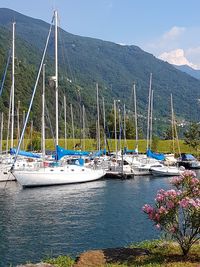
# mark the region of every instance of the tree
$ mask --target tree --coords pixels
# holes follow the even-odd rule
[[[41,134],[35,131],[33,131],[32,138],[29,143],[27,147],[28,150],[33,151],[40,150],[41,148]]]
[[[189,145],[191,148],[192,146],[192,148],[197,150],[200,143],[200,125],[197,123],[194,122],[190,124],[189,128],[184,134],[185,138],[184,139],[185,144]]]

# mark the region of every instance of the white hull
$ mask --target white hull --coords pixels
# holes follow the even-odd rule
[[[180,174],[184,172],[184,171],[179,169],[175,167],[162,167],[158,168],[154,167],[156,168],[151,168],[150,170],[153,175],[158,176],[175,176],[182,175]]]
[[[102,169],[96,170],[84,167],[82,167],[74,165],[68,165],[70,166],[60,167],[55,167],[53,168],[49,167],[45,168],[41,168],[37,170],[14,170],[13,174],[16,178],[19,183],[24,187],[33,187],[40,186],[57,185],[77,183],[87,182],[97,180],[103,177],[105,173]]]

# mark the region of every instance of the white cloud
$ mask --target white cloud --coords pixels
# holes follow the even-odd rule
[[[147,43],[139,46],[146,51],[147,51],[162,59],[167,61],[170,63],[179,65],[184,64],[188,65],[196,69],[200,69],[200,46],[195,45],[200,43],[200,27],[187,27],[189,28],[183,27],[173,26],[159,37],[153,40],[151,40]]]
[[[184,34],[186,30],[187,29],[183,27],[173,26],[170,30],[166,32],[161,36],[158,38],[154,40],[149,43],[145,44],[143,47],[145,50],[153,52],[156,56],[157,55],[163,51],[177,49],[175,48],[179,47],[180,40]]]
[[[185,56],[184,50],[182,49],[177,49],[169,52],[165,52],[160,55],[159,54],[159,58],[165,61],[166,61],[171,64],[178,65],[187,65],[193,68],[194,69],[199,69],[198,66],[188,61],[188,60]]]
[[[161,41],[163,41],[167,42],[172,40],[176,40],[178,38],[185,32],[185,28],[183,27],[179,27],[175,26],[171,28],[168,32],[164,33],[162,37],[161,36]]]

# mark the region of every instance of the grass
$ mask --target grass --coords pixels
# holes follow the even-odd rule
[[[107,264],[103,267],[129,267],[127,266],[136,267],[142,266],[147,267],[196,267],[200,266],[200,243],[193,245],[192,249],[187,257],[182,257],[180,249],[177,243],[171,241],[157,240],[152,240],[150,241],[146,241],[130,245],[131,248],[141,248],[146,249],[150,252],[149,255],[142,256],[132,257],[127,261],[119,264],[117,263]],[[74,260],[67,256],[59,256],[59,257],[52,259],[45,260],[45,262],[53,264],[57,267],[70,267],[74,265]]]
[[[74,259],[70,258],[72,257],[66,256],[59,256],[55,258],[47,258],[42,261],[44,262],[55,265],[57,267],[69,267],[73,266],[74,262],[75,262]]]
[[[94,151],[97,149],[96,140],[92,139],[85,139],[85,141],[84,142],[79,139],[67,139],[67,148],[69,149],[73,149],[74,145],[79,144],[83,147],[85,146],[85,150],[88,151]],[[155,150],[161,153],[172,153],[173,149],[172,150],[173,147],[172,140],[158,140],[156,144],[156,149],[152,149],[155,151]],[[191,148],[187,145],[185,145],[183,140],[179,140],[180,149],[181,153],[189,153],[194,154],[198,156],[196,150],[195,150]],[[126,144],[125,145],[123,139],[121,142],[121,147],[127,146],[130,149],[134,149],[136,145],[134,140],[127,140]],[[146,140],[140,140],[138,141],[139,151],[141,153],[145,153],[146,151]],[[46,139],[46,149],[49,150],[53,150],[55,149],[53,139]],[[109,146],[110,151],[114,151],[115,149],[115,140],[111,139],[107,141]],[[59,139],[59,145],[63,147],[65,146],[64,143],[65,145],[64,139]],[[30,140],[27,139],[24,142],[24,148],[25,150]],[[6,148],[6,141],[4,140],[2,146],[4,151]],[[17,140],[14,140],[14,147],[17,147]],[[175,151],[178,155],[178,150],[176,146]],[[102,148],[103,146],[103,139],[102,141]]]

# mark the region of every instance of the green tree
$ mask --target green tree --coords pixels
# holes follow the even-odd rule
[[[28,150],[33,151],[41,150],[41,134],[39,132],[33,131],[32,137],[27,147]]]
[[[185,132],[184,133],[184,141],[186,145],[188,145],[194,149],[196,149],[197,150],[200,143],[200,125],[198,123],[192,122],[189,127],[187,131]]]

